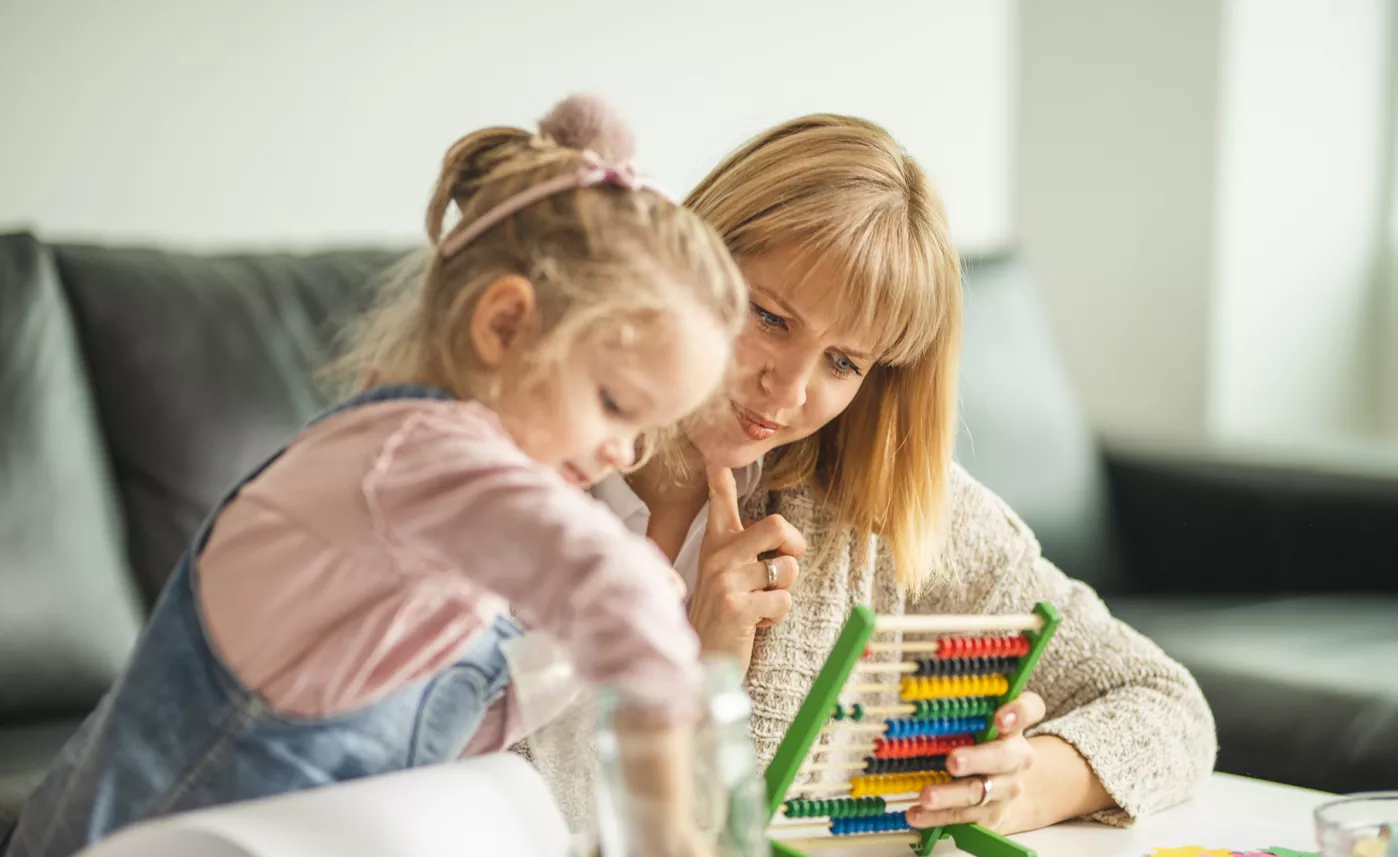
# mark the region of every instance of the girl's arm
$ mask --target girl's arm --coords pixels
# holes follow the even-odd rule
[[[633,697],[669,709],[690,701],[697,678],[698,641],[672,588],[670,564],[650,542],[628,530],[605,506],[528,459],[504,433],[486,409],[469,407],[412,416],[385,444],[364,483],[364,494],[377,535],[394,550],[413,555],[415,567],[439,568],[462,576],[505,599],[524,624],[548,629],[565,647],[585,680],[618,686]]]

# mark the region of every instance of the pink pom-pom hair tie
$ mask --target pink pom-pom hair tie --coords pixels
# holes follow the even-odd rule
[[[443,259],[449,259],[459,253],[474,239],[493,226],[526,207],[555,194],[573,189],[600,186],[614,186],[630,191],[651,191],[672,202],[674,198],[662,188],[640,176],[629,163],[617,164],[605,162],[593,152],[584,149],[582,163],[576,171],[555,177],[528,188],[507,199],[469,223],[459,223],[439,245],[439,253]]]

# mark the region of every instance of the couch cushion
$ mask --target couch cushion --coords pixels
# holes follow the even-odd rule
[[[1219,770],[1333,792],[1398,788],[1398,602],[1398,597],[1315,596],[1267,601],[1128,599],[1110,601],[1114,611],[1191,669],[1214,710],[1220,738]]]
[[[370,280],[393,261],[392,253],[346,252],[304,256],[274,255],[206,257],[135,249],[61,246],[54,250],[80,333],[125,508],[130,562],[151,601],[208,511],[233,482],[269,454],[321,408],[327,400],[313,378],[330,356],[333,334],[365,301]]]
[[[960,379],[961,427],[956,457],[973,476],[999,495],[1032,527],[1046,556],[1070,575],[1109,592],[1117,578],[1113,526],[1103,464],[1091,429],[1082,414],[1048,327],[1047,315],[1022,263],[1009,255],[967,260],[963,347]]]
[[[81,719],[62,718],[33,724],[10,725],[0,726],[0,840],[16,819],[28,795],[38,783],[63,745],[81,725]]]
[[[122,545],[122,525],[88,385],[69,313],[49,254],[31,235],[0,235],[0,720],[62,712],[86,713],[123,666],[140,627],[141,613]]]

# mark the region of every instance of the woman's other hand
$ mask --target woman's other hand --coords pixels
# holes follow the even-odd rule
[[[1029,772],[1036,762],[1036,748],[1022,733],[1045,717],[1045,703],[1036,693],[1027,692],[1000,708],[995,721],[1000,733],[995,740],[973,746],[958,748],[947,755],[947,770],[958,780],[945,784],[926,787],[920,792],[918,805],[908,811],[908,821],[913,827],[924,828],[961,823],[975,823],[1000,832],[1018,832],[1032,827],[1033,812],[1025,805]]]

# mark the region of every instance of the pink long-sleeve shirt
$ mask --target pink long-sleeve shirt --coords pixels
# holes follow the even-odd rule
[[[451,665],[475,635],[508,606],[526,626],[546,628],[568,648],[580,674],[587,680],[617,685],[660,706],[682,706],[697,679],[698,642],[671,585],[669,564],[653,543],[630,531],[604,505],[531,460],[510,439],[492,411],[477,402],[401,400],[361,406],[328,418],[297,437],[278,460],[244,487],[218,516],[197,567],[200,606],[212,643],[228,667],[277,711],[298,716],[328,716],[356,709]],[[491,709],[470,751],[497,750],[521,737],[508,698]]]

